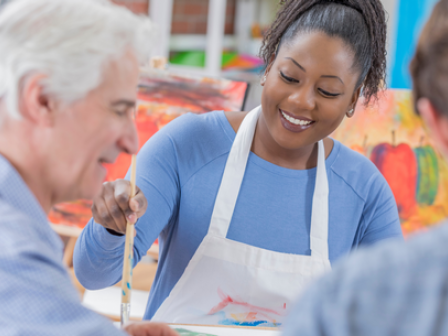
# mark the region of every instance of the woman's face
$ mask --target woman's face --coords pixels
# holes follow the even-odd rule
[[[360,91],[355,88],[360,71],[353,69],[354,60],[351,50],[341,39],[317,32],[299,34],[291,41],[281,47],[276,58],[267,68],[262,97],[263,118],[271,137],[280,147],[292,150],[311,145],[328,136],[338,127],[347,112],[353,109]]]

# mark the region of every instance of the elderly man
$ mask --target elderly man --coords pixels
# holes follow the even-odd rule
[[[136,101],[136,91],[139,69],[138,65],[148,53],[149,22],[105,1],[85,0],[14,0],[4,7],[0,13],[0,268],[0,335],[124,335],[123,331],[116,328],[104,318],[83,307],[62,263],[62,242],[49,226],[46,215],[54,203],[83,198],[94,198],[100,190],[106,174],[105,164],[113,162],[121,152],[134,153],[138,150],[137,134],[132,119]],[[169,327],[160,324],[143,323],[125,326],[125,331],[132,335],[177,335]]]

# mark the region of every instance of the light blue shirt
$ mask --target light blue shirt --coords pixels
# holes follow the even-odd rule
[[[427,233],[421,234],[405,242],[389,241],[370,248],[361,249],[345,259],[337,263],[332,272],[307,289],[285,324],[284,336],[418,336],[448,336],[448,222],[443,225]]]
[[[219,188],[228,155],[235,137],[235,133],[223,112],[213,112],[201,115],[188,114],[173,121],[157,133],[144,146],[137,157],[137,184],[148,200],[148,210],[136,225],[135,256],[137,261],[145,254],[155,239],[159,236],[160,254],[158,270],[151,291],[145,318],[150,319],[178,281],[208,230],[216,196]],[[272,164],[250,152],[245,174],[227,237],[246,244],[274,251],[304,255],[310,255],[310,232],[312,197],[314,190],[316,169],[304,170],[292,170]],[[332,262],[344,255],[357,246],[371,244],[383,239],[402,236],[396,203],[389,187],[377,168],[366,158],[335,141],[333,149],[326,162],[330,192],[329,199],[329,254]],[[91,221],[83,231],[76,245],[74,259],[75,272],[81,283],[88,289],[99,289],[116,283],[121,279],[124,242],[124,237],[113,236],[100,225]]]
[[[0,316],[0,335],[4,336],[79,336],[83,335],[100,336],[126,335],[116,328],[106,319],[92,312],[81,305],[78,293],[72,284],[66,269],[62,263],[63,247],[61,240],[49,225],[46,215],[34,196],[17,172],[4,157],[0,155]]]

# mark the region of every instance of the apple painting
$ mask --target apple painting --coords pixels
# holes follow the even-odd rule
[[[416,194],[416,198],[419,205],[426,206],[433,205],[438,192],[439,182],[439,169],[437,156],[433,148],[429,145],[419,147],[414,150],[418,164],[418,173]]]
[[[365,136],[364,139],[362,146],[358,144],[353,144],[355,145],[350,146],[350,149],[354,150],[354,151],[359,153],[363,155],[368,158],[370,158],[372,152],[374,147],[371,145],[367,145],[368,137],[369,136]]]
[[[417,177],[418,171],[415,153],[409,145],[403,143],[395,146],[393,140],[393,144],[383,143],[376,146],[373,150],[371,156],[371,160],[377,167],[383,175],[388,183],[394,195],[397,205],[399,213],[401,219],[405,220],[410,218],[417,210],[416,194],[417,186]]]

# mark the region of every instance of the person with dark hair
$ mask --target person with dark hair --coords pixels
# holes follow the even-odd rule
[[[385,49],[386,33],[385,12],[379,0],[312,1],[307,0],[285,1],[263,43],[261,54],[268,66],[260,82],[263,87],[261,106],[250,112],[225,113],[221,111],[198,115],[188,114],[173,121],[148,141],[138,155],[137,184],[140,189],[136,197],[128,200],[129,181],[121,180],[104,184],[102,195],[94,201],[93,217],[81,235],[75,248],[74,265],[77,277],[86,288],[97,289],[114,284],[120,279],[126,219],[136,222],[135,256],[138,261],[145,254],[155,239],[159,236],[160,256],[157,275],[151,291],[145,318],[164,322],[261,326],[277,326],[282,324],[295,298],[311,280],[330,269],[332,262],[359,246],[372,244],[384,239],[402,237],[397,208],[392,192],[381,174],[368,159],[328,137],[346,117],[352,117],[361,92],[369,103],[375,100],[385,76]]]
[[[323,335],[330,336],[381,335],[410,336],[431,335],[436,336],[448,335],[448,224],[446,222],[428,232],[413,237],[405,242],[385,242],[370,248],[362,249],[340,261],[331,273],[311,286],[302,297],[299,303],[293,310],[285,327],[283,336],[314,336]],[[441,0],[436,5],[431,16],[422,33],[411,66],[411,73],[413,81],[413,94],[417,110],[428,127],[441,153],[448,159],[448,0]]]

